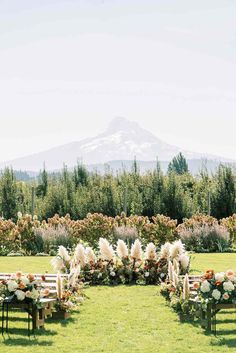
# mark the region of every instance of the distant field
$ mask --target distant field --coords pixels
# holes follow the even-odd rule
[[[51,266],[50,261],[53,257],[0,257],[0,272],[14,272],[20,270],[24,272],[43,273],[47,272],[52,273],[53,271]],[[215,269],[217,271],[224,271],[228,269],[232,269],[236,271],[236,253],[216,253],[212,254],[191,254],[191,273],[200,273],[205,271],[206,269],[211,268]]]

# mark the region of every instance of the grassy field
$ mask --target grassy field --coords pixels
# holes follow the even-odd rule
[[[116,287],[94,287],[86,289],[87,299],[81,309],[80,313],[73,314],[72,318],[67,322],[54,322],[46,321],[45,330],[38,330],[35,338],[28,339],[26,330],[27,326],[26,316],[19,313],[20,321],[14,318],[15,313],[11,313],[11,320],[10,324],[11,332],[10,337],[0,338],[0,352],[42,353],[46,351],[62,353],[82,352],[87,353],[134,353],[171,353],[175,353],[236,352],[236,320],[235,313],[219,313],[218,318],[218,336],[207,335],[197,323],[179,323],[177,316],[165,303],[164,299],[159,295],[159,290],[157,286],[120,286]],[[21,269],[22,271],[43,273],[47,270],[51,272],[49,258],[4,258],[0,257],[0,272],[9,272]],[[209,267],[214,267],[217,271],[236,267],[236,254],[211,254],[207,255],[199,254],[192,257],[192,267],[197,274]]]
[[[53,272],[52,268],[50,264],[51,257],[0,257],[0,272],[14,272],[20,270],[24,272],[43,273],[47,272],[52,273]],[[191,254],[191,272],[198,274],[204,272],[206,269],[211,268],[215,269],[217,271],[223,271],[229,269],[234,269],[236,272],[236,253],[220,253],[216,254]]]

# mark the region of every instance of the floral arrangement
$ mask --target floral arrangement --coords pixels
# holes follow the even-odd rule
[[[84,295],[83,291],[84,285],[83,283],[78,281],[78,277],[80,269],[77,267],[71,272],[69,276],[69,280],[63,281],[60,274],[58,272],[57,277],[57,283],[56,281],[57,289],[57,301],[55,305],[55,310],[70,313],[79,309],[80,304],[82,303],[84,299]]]
[[[90,247],[86,247],[81,243],[76,246],[74,253],[70,256],[67,251],[63,246],[59,247],[57,256],[52,261],[53,269],[62,273],[69,273],[71,266],[80,266],[80,279],[87,283],[95,285],[100,284],[106,285],[127,284],[135,283],[138,284],[156,284],[162,282],[166,279],[168,270],[168,262],[172,261],[179,275],[188,272],[189,264],[189,258],[185,251],[184,246],[181,241],[177,241],[163,245],[158,254],[155,244],[151,242],[146,247],[144,252],[139,238],[135,240],[130,249],[122,239],[118,240],[116,246],[111,245],[106,238],[99,238],[99,251],[97,252]]]
[[[234,271],[230,270],[224,272],[220,272],[216,273],[211,268],[205,272],[199,284],[195,283],[195,288],[198,289],[198,294],[201,299],[203,303],[211,303],[215,304],[220,303],[227,303],[236,304],[236,277]]]
[[[40,297],[49,295],[48,289],[46,288],[40,291],[39,284],[35,279],[34,274],[22,274],[22,272],[18,271],[7,280],[2,280],[0,283],[0,297],[2,301],[6,298],[12,301],[17,301],[21,302],[25,301],[28,302],[33,301],[36,305],[39,301]]]

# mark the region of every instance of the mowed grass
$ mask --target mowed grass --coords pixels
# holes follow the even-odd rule
[[[85,290],[88,297],[81,308],[80,313],[74,313],[71,319],[66,322],[46,321],[45,330],[38,330],[35,337],[28,339],[26,315],[22,314],[11,313],[10,330],[10,337],[0,338],[0,352],[42,353],[47,351],[51,352],[66,353],[78,352],[89,353],[98,353],[102,352],[109,353],[170,353],[174,353],[236,352],[236,313],[218,313],[217,337],[205,333],[198,323],[180,323],[176,314],[166,305],[165,301],[159,294],[159,288],[155,286],[120,286],[116,287],[92,287]],[[0,272],[11,272],[19,269],[26,272],[44,273],[47,269],[51,273],[50,258],[12,258],[0,257]],[[192,257],[192,266],[196,273],[210,267],[214,268],[218,271],[236,267],[236,254],[199,254]]]
[[[0,257],[0,272],[14,272],[19,270],[23,272],[42,273],[48,272],[49,273],[54,272],[50,263],[52,257]],[[206,269],[211,268],[217,271],[225,271],[228,269],[232,269],[236,271],[236,253],[218,253],[216,254],[213,253],[209,254],[191,254],[191,272],[194,273],[199,274],[203,273]]]

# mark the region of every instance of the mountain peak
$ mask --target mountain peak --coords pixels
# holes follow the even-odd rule
[[[115,132],[121,130],[139,129],[140,129],[140,127],[138,123],[131,121],[124,117],[115,117],[115,118],[111,120],[107,128],[106,132],[110,132],[108,133]]]

